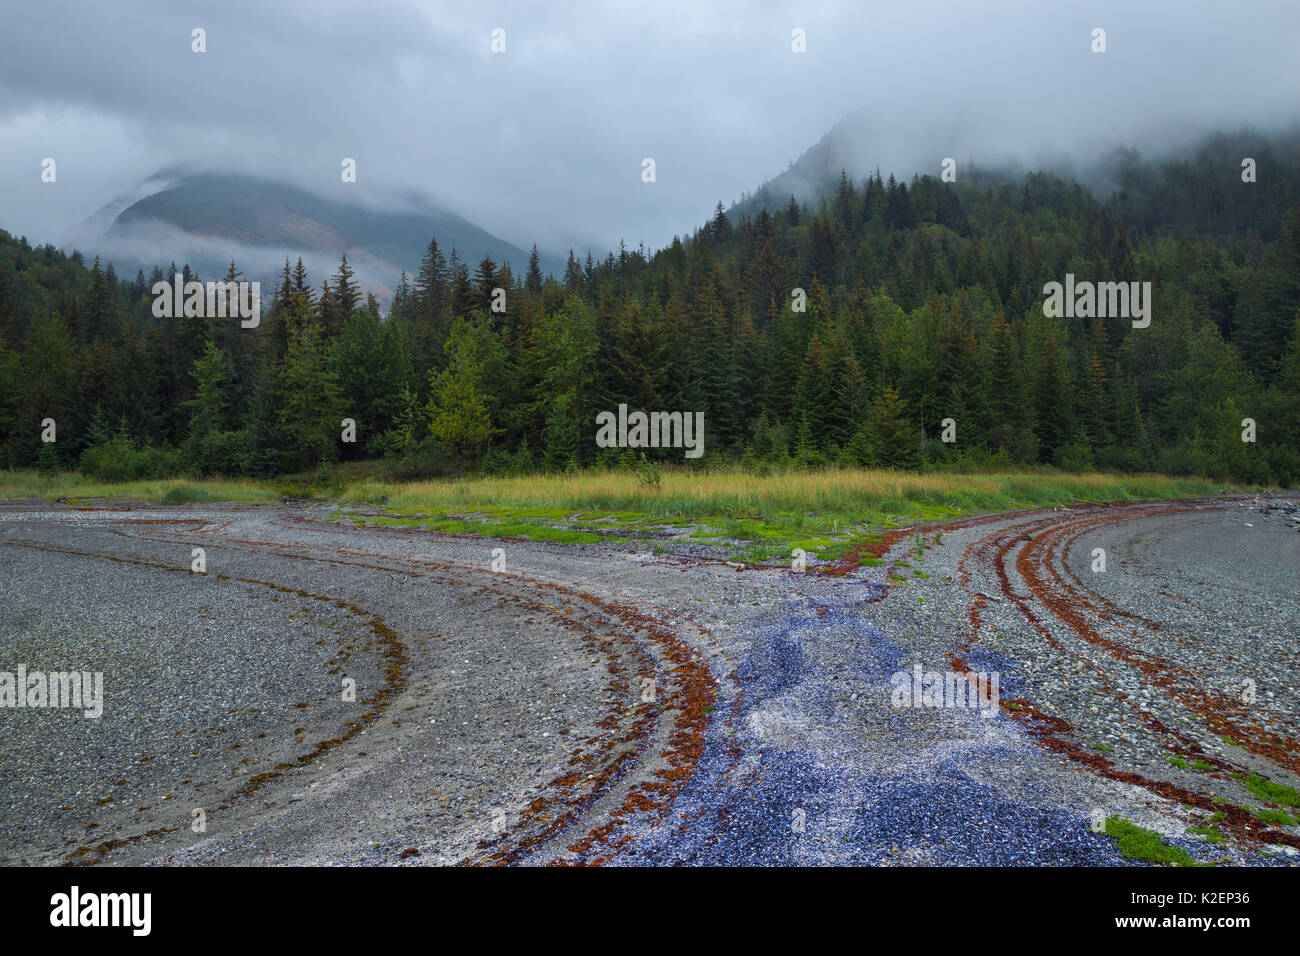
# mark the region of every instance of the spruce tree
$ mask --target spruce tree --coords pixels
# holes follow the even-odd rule
[[[542,292],[543,279],[540,267],[540,258],[536,244],[533,244],[529,259],[524,285],[527,291],[538,296]]]
[[[899,468],[913,468],[919,462],[918,448],[919,437],[904,402],[895,388],[890,384],[875,405],[868,424],[869,432],[877,461],[886,467]]]
[[[361,301],[361,294],[355,280],[345,252],[341,257],[340,266],[334,278],[334,300],[335,308],[331,310],[330,321],[325,327],[324,331],[329,339],[334,338],[342,326],[358,307]]]

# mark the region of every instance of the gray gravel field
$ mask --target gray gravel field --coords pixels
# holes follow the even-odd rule
[[[1295,864],[1300,841],[1284,792],[1251,781],[1300,788],[1300,509],[1290,497],[1041,510],[895,531],[880,563],[751,568],[646,550],[474,538],[338,521],[338,509],[311,505],[85,509],[23,501],[0,505],[0,670],[102,672],[103,716],[57,707],[0,708],[0,862],[8,864],[409,865],[468,863],[1024,865],[1129,865],[1099,821],[1118,816],[1155,831],[1203,862]],[[968,697],[964,678],[900,702],[897,688],[918,671],[997,676],[996,696]],[[207,573],[191,572],[192,548],[204,548]]]

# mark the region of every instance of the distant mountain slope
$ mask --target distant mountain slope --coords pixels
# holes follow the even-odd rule
[[[403,197],[387,210],[326,198],[285,183],[246,175],[194,171],[178,177],[155,174],[149,181],[163,187],[128,204],[112,203],[90,220],[84,233],[100,232],[103,242],[81,237],[87,248],[115,262],[120,274],[173,261],[190,266],[207,278],[224,271],[232,258],[247,276],[266,279],[278,272],[285,258],[301,256],[316,279],[333,272],[345,251],[362,285],[385,297],[395,286],[403,268],[413,277],[432,236],[448,257],[453,249],[473,267],[487,254],[499,264],[508,262],[518,275],[527,267],[528,252],[483,230],[472,222],[417,197]]]
[[[752,215],[765,208],[772,213],[785,208],[792,195],[801,203],[815,203],[820,197],[831,195],[843,169],[848,170],[855,179],[861,179],[868,169],[858,167],[859,163],[842,148],[841,140],[843,121],[824,135],[783,172],[766,181],[754,192],[746,194],[727,211],[734,218],[744,215]]]
[[[1131,147],[1118,146],[1101,155],[1031,165],[999,155],[970,156],[957,149],[961,164],[958,183],[984,186],[1024,182],[1031,167],[1084,187],[1101,200],[1110,200],[1136,235],[1177,227],[1205,235],[1224,236],[1253,228],[1265,239],[1274,239],[1282,215],[1300,196],[1300,123],[1270,134],[1250,129],[1205,134],[1180,145],[1169,145],[1162,154],[1144,156]],[[791,196],[812,208],[835,195],[843,170],[858,184],[878,168],[886,179],[892,172],[899,182],[910,183],[914,175],[938,177],[942,152],[931,150],[926,161],[890,162],[900,154],[890,144],[889,130],[874,128],[868,114],[860,111],[846,116],[782,172],[745,195],[727,211],[733,222],[766,208],[771,214],[786,208]],[[1242,188],[1241,163],[1247,156],[1256,161],[1259,189]]]

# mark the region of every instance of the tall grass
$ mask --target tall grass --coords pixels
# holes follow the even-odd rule
[[[1210,480],[1152,475],[1038,473],[966,474],[844,469],[775,472],[764,476],[734,468],[714,471],[665,470],[657,484],[644,482],[635,471],[591,471],[574,474],[468,478],[385,484],[364,480],[314,489],[314,493],[335,497],[345,504],[381,504],[390,511],[459,514],[486,511],[540,517],[578,513],[685,520],[754,519],[784,527],[827,526],[832,522],[878,521],[888,517],[921,518],[1087,501],[1200,497],[1231,489]],[[104,483],[68,471],[45,477],[34,471],[0,471],[0,498],[139,499],[171,503],[214,500],[273,501],[286,489],[276,482],[241,479],[175,479]],[[294,494],[313,490],[306,484]]]
[[[585,513],[608,512],[691,519],[710,517],[741,518],[812,514],[858,520],[871,513],[916,516],[934,509],[945,513],[1006,510],[1022,507],[1060,505],[1076,502],[1208,496],[1225,489],[1223,485],[1200,479],[1175,479],[1157,475],[1026,473],[967,475],[878,470],[837,469],[814,472],[787,471],[761,476],[739,470],[710,472],[664,471],[658,488],[648,487],[631,472],[592,472],[569,475],[487,478],[352,486],[344,496],[344,501],[363,502],[387,498],[386,505],[395,510],[472,511],[476,509],[542,510]]]
[[[35,471],[0,470],[0,499],[45,498],[89,499],[94,498],[147,500],[171,503],[218,500],[261,501],[273,500],[277,497],[274,484],[246,479],[186,479],[182,478],[112,482],[104,482],[73,472],[57,472],[51,475],[43,475]]]

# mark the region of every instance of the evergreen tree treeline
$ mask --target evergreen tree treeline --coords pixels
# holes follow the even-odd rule
[[[1102,201],[1080,185],[1044,173],[944,183],[927,175],[904,183],[874,171],[859,181],[847,172],[816,203],[751,201],[728,214],[720,202],[703,227],[654,254],[621,245],[601,260],[570,254],[562,277],[543,276],[536,246],[522,277],[486,258],[473,265],[433,239],[412,277],[403,272],[386,317],[360,287],[346,258],[314,289],[301,262],[287,262],[256,331],[228,319],[154,318],[150,286],[182,268],[122,279],[111,266],[0,233],[0,461],[17,468],[57,462],[127,477],[155,471],[268,475],[342,459],[387,458],[417,473],[478,463],[492,471],[571,467],[616,453],[594,446],[595,414],[615,408],[704,411],[708,454],[747,460],[892,466],[1032,464],[1205,474],[1247,481],[1290,483],[1300,479],[1300,171],[1260,149],[1258,183],[1242,183],[1233,147],[1218,137],[1190,161],[1157,165],[1121,156],[1115,195]],[[1078,281],[1150,281],[1155,291],[1151,326],[1135,330],[1126,319],[1045,318],[1042,286],[1071,272]],[[39,434],[45,417],[58,421],[58,446],[43,449]],[[343,418],[356,420],[357,443],[339,441]],[[1244,418],[1257,422],[1258,442],[1240,441]],[[940,441],[947,418],[955,422],[956,443]],[[492,310],[495,289],[505,290],[506,311]],[[242,278],[232,262],[225,279]]]

